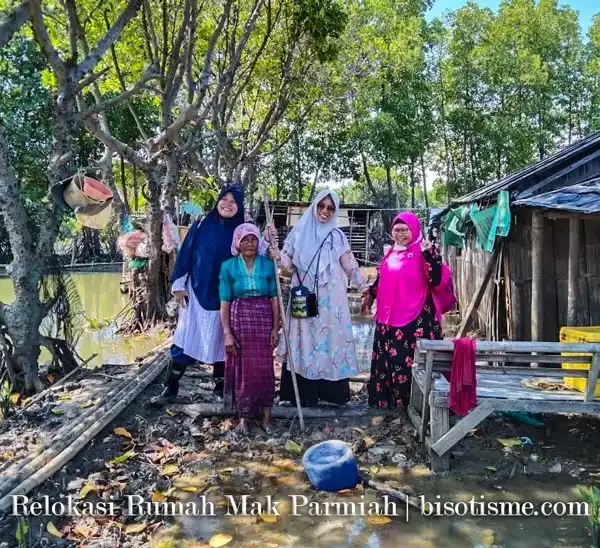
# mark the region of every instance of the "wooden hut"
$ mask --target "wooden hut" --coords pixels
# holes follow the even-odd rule
[[[464,246],[446,245],[444,249],[448,261],[453,270],[462,318],[460,334],[464,334],[469,326],[478,327],[489,339],[536,340],[558,341],[561,326],[600,326],[600,131],[536,163],[460,198],[441,214],[442,220],[462,205],[484,208],[496,205],[501,192],[508,192],[511,218],[509,234],[504,237],[497,237],[491,252],[477,247],[475,226],[465,221]]]
[[[373,206],[361,204],[345,204],[341,203],[337,226],[344,231],[348,238],[352,251],[361,265],[369,265],[371,252],[370,229],[374,215],[380,211]],[[271,201],[269,205],[273,210],[273,221],[278,231],[280,242],[283,242],[290,230],[298,221],[310,204],[306,202],[278,201]],[[257,224],[261,225],[266,222],[266,218],[264,204],[261,203],[256,219]]]

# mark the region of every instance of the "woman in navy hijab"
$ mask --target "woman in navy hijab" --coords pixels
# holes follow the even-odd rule
[[[227,184],[222,188],[215,205],[206,218],[193,224],[188,231],[177,257],[173,275],[172,293],[183,305],[180,309],[178,323],[170,352],[171,358],[163,392],[150,402],[156,406],[161,406],[174,400],[177,395],[180,381],[188,365],[198,362],[213,365],[213,378],[215,382],[215,394],[222,398],[223,393],[225,350],[224,336],[220,319],[219,277],[222,264],[231,257],[231,246],[235,229],[244,222],[243,190],[239,185]],[[268,246],[262,239],[260,251],[265,254]]]

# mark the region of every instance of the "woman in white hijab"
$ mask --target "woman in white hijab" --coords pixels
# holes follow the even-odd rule
[[[282,268],[293,272],[290,299],[293,305],[288,308],[285,321],[290,333],[290,349],[296,371],[301,404],[309,406],[316,405],[319,400],[341,405],[350,399],[349,378],[358,373],[357,355],[354,343],[347,292],[348,278],[360,292],[368,288],[368,278],[361,272],[345,235],[337,226],[339,211],[339,197],[334,191],[326,189],[320,192],[285,240],[282,252],[272,249],[272,254]],[[282,338],[276,355],[283,364],[280,400],[295,402],[291,373],[287,370],[285,339]],[[310,304],[304,308],[305,317],[301,317],[306,293],[316,294],[317,307]]]

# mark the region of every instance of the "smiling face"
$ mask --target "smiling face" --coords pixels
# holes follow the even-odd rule
[[[238,206],[232,193],[227,191],[219,201],[217,205],[217,210],[220,216],[226,219],[232,218],[237,214],[238,210]]]
[[[258,238],[254,235],[251,234],[244,237],[240,242],[239,246],[241,255],[246,258],[251,258],[256,257],[258,249]]]
[[[409,227],[405,223],[401,222],[397,222],[392,228],[391,235],[392,233],[392,238],[396,244],[407,247],[409,245],[412,239],[412,233]]]
[[[335,213],[336,209],[333,201],[330,196],[325,196],[317,205],[317,220],[322,223],[326,223],[330,221]]]

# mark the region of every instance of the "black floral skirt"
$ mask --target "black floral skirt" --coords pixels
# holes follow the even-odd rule
[[[419,316],[408,325],[401,327],[395,327],[380,323],[376,323],[374,338],[369,387],[369,406],[388,409],[407,407],[409,402],[412,377],[412,371],[416,341],[419,337],[434,340],[439,340],[443,338],[442,328],[435,316],[435,308],[431,296],[429,296],[423,309]]]

